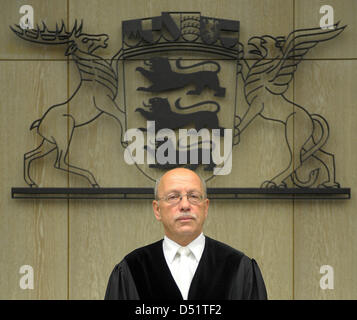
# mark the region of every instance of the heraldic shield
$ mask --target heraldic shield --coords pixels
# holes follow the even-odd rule
[[[121,66],[123,82],[123,97],[126,114],[126,129],[128,146],[126,150],[126,160],[136,165],[140,171],[153,181],[163,174],[163,170],[179,167],[185,167],[194,170],[207,180],[230,171],[235,128],[239,123],[236,104],[237,100],[238,70],[240,53],[239,34],[239,21],[228,20],[205,17],[196,12],[164,13],[160,16],[138,20],[122,21],[123,40]]]

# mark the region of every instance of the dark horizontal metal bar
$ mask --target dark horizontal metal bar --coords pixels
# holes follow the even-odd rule
[[[154,193],[154,188],[12,188],[11,193],[13,199],[153,199]],[[284,189],[276,188],[269,189],[261,188],[208,188],[207,192],[210,198],[217,200],[240,199],[351,199],[351,192],[350,188],[334,188],[336,189],[310,188],[301,189],[297,188],[288,188]]]
[[[155,189],[151,188],[12,188],[12,193],[33,194],[153,194]]]
[[[320,194],[324,194],[328,195],[333,194],[350,194],[350,188],[330,188],[332,189],[324,188],[208,188],[207,192],[214,194],[232,194],[230,193],[237,194]]]

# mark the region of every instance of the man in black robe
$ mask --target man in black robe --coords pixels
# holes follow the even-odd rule
[[[205,182],[193,171],[182,168],[176,168],[165,173],[155,186],[155,199],[153,203],[153,208],[156,219],[163,223],[165,234],[164,239],[135,250],[127,255],[113,270],[108,283],[105,299],[134,300],[142,299],[147,300],[229,300],[252,299],[267,299],[266,288],[259,268],[255,260],[249,258],[239,251],[227,245],[203,235],[202,231],[204,222],[207,216],[209,204],[206,194]]]

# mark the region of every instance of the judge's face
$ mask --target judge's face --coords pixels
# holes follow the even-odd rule
[[[197,237],[202,231],[204,222],[207,216],[209,203],[209,199],[205,198],[197,203],[193,200],[194,204],[188,200],[186,194],[197,196],[197,195],[204,196],[204,192],[202,186],[200,178],[192,171],[184,168],[178,168],[167,172],[161,179],[158,189],[158,200],[153,200],[153,208],[156,219],[162,222],[164,227],[165,233],[167,237],[183,246],[185,246]],[[181,195],[181,200],[177,199],[178,203],[173,203],[167,198],[173,195]]]

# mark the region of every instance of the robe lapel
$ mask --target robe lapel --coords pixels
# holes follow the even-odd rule
[[[184,299],[183,298],[179,289],[177,286],[175,281],[172,276],[169,268],[167,264],[163,253],[162,244],[163,240],[154,243],[143,248],[141,251],[134,255],[128,255],[126,258],[134,280],[140,299],[180,300]]]
[[[192,280],[189,291],[188,296],[188,300],[194,300],[201,299],[200,295],[203,293],[207,286],[210,282],[208,278],[207,279],[208,275],[214,275],[210,272],[209,259],[208,254],[209,256],[210,239],[206,235],[205,240],[205,246],[200,260]]]
[[[205,247],[202,256],[191,284],[188,296],[188,300],[202,300],[221,299],[226,296],[229,292],[228,288],[230,287],[229,283],[231,278],[232,269],[227,267],[225,259],[217,258],[217,250],[215,246],[215,240],[212,239],[206,236]]]

